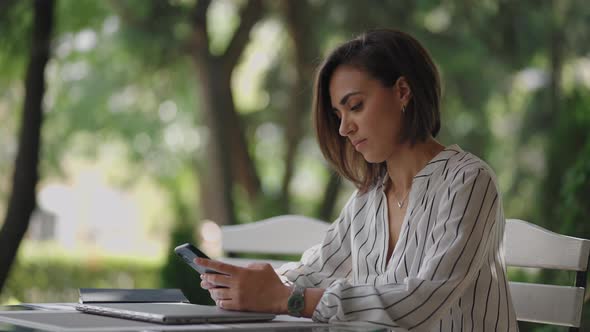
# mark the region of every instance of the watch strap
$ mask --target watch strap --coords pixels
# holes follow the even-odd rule
[[[301,317],[301,314],[304,308],[304,294],[305,288],[296,284],[293,287],[291,294],[288,299],[288,314],[297,317]]]

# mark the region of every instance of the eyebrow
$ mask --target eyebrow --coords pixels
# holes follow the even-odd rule
[[[351,92],[342,97],[342,99],[340,101],[340,105],[345,105],[349,97],[353,96],[351,95],[361,94],[361,92],[359,91],[354,91],[352,92]]]

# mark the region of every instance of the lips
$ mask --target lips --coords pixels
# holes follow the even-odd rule
[[[365,139],[358,139],[360,140],[356,140],[351,142],[355,148],[355,149],[359,150],[358,149],[362,143],[363,143],[367,140]]]

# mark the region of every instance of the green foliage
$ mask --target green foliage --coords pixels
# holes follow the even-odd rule
[[[581,91],[576,90],[568,103],[566,104],[571,114],[562,120],[568,122],[563,125],[563,137],[557,138],[563,143],[567,136],[572,145],[576,146],[576,150],[568,149],[569,153],[575,152],[573,161],[569,163],[564,173],[560,194],[560,206],[558,212],[561,221],[561,225],[560,229],[562,233],[568,234],[579,237],[590,238],[590,223],[582,221],[590,221],[590,206],[588,203],[588,197],[590,197],[590,135],[588,129],[590,126],[590,94],[587,90]]]
[[[61,35],[86,29],[102,29],[105,17],[111,14],[108,3],[104,1],[80,0],[78,1],[56,1],[57,9],[55,14],[56,36],[61,36]]]
[[[12,269],[7,283],[0,299],[0,303],[5,303],[10,300],[23,302],[78,302],[78,288],[157,288],[159,281],[158,273],[161,267],[156,264],[118,259],[101,259],[82,261],[69,260],[54,258],[40,257],[34,260],[18,260]]]
[[[1,71],[0,80],[0,84],[4,84],[9,81],[22,77],[26,64],[28,51],[31,43],[32,21],[33,16],[32,1],[11,1],[2,13],[0,10],[0,67]]]
[[[588,238],[590,234],[589,223],[581,221],[590,220],[590,207],[587,200],[590,195],[590,140],[587,140],[585,145],[580,153],[581,157],[576,160],[575,164],[565,173],[565,179],[561,195],[563,197],[560,210],[563,224],[561,228],[564,233],[582,237]]]
[[[582,201],[586,200],[590,181],[587,174],[587,170],[590,159],[589,146],[590,138],[588,128],[590,128],[590,93],[583,89],[576,89],[563,98],[562,107],[559,111],[551,114],[552,123],[547,140],[547,173],[543,180],[542,185],[543,190],[539,192],[541,198],[537,211],[538,219],[540,223],[553,230],[575,236],[590,238],[590,229],[580,220],[587,220],[590,216],[587,205]]]

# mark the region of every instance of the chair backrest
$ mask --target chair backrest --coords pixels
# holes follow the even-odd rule
[[[320,220],[299,215],[282,215],[251,223],[238,225],[221,226],[222,238],[222,250],[226,253],[279,254],[301,255],[307,249],[321,242],[330,224]],[[253,262],[267,262],[276,267],[287,261],[271,260],[246,259],[224,258],[223,261],[239,265],[243,265]]]
[[[590,240],[567,236],[552,232],[536,225],[518,219],[507,219],[504,236],[504,253],[507,266],[525,267],[566,270],[576,272],[576,284],[572,286],[565,286],[525,283],[519,282],[509,282],[512,298],[516,313],[517,320],[573,327],[580,327],[590,252]]]
[[[517,282],[509,282],[513,302],[518,320],[573,327],[580,327],[590,252],[590,241],[555,233],[533,224],[518,219],[507,219],[504,236],[504,253],[507,266],[565,270],[577,272],[576,284],[572,286],[549,285]],[[221,227],[222,233],[222,248],[225,253],[295,254],[300,255],[307,249],[321,242],[330,224],[316,219],[298,215],[283,215],[247,224],[226,226]],[[272,260],[224,258],[223,260],[232,264],[243,265],[254,262],[268,262],[276,268],[287,261]]]

